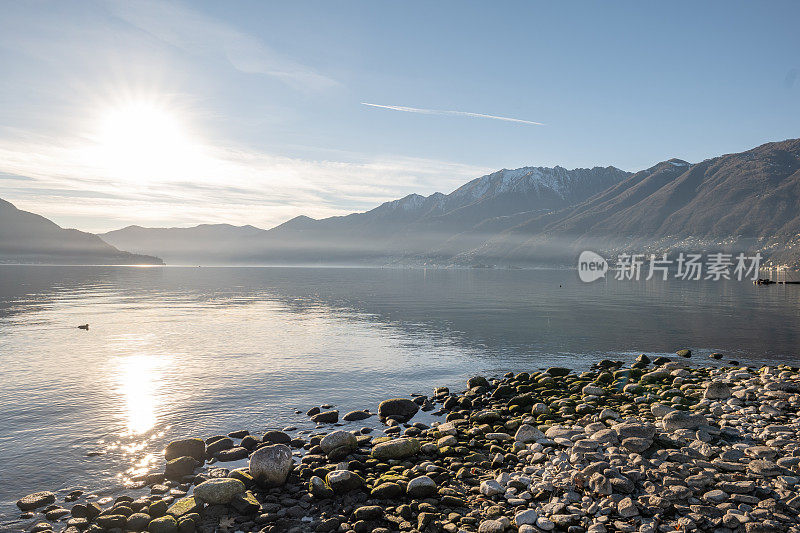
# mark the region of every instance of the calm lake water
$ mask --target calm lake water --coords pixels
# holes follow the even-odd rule
[[[710,352],[718,351],[745,364],[799,362],[800,343],[800,285],[755,286],[748,282],[632,281],[581,283],[574,271],[420,270],[276,268],[165,268],[0,266],[0,528],[21,525],[14,502],[24,494],[41,490],[65,492],[78,487],[102,496],[122,494],[127,474],[162,466],[159,452],[170,439],[189,435],[208,436],[246,428],[255,433],[288,425],[310,428],[305,416],[294,413],[322,403],[334,403],[340,411],[375,407],[383,398],[429,392],[436,386],[462,387],[468,375],[537,369],[555,364],[582,368],[601,358],[633,358],[639,353],[671,353],[684,346],[695,350],[694,359],[707,364]],[[89,331],[75,328],[89,322]]]

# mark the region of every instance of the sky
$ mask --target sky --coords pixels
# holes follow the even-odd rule
[[[130,225],[187,227],[201,223],[250,224],[267,229],[300,214],[318,218],[365,210],[411,193],[450,192],[466,181],[501,168],[560,165],[569,168],[611,165],[634,172],[674,156],[693,162],[800,135],[800,2],[634,2],[308,1],[152,2],[0,0],[0,198],[66,226],[97,233]]]

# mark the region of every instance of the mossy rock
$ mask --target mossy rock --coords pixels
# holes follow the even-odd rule
[[[595,382],[599,384],[605,385],[609,384],[613,381],[614,377],[610,372],[603,372],[596,378]]]

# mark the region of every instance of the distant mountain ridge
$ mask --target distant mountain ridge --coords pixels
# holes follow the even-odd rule
[[[693,165],[673,158],[640,172],[586,201],[566,209],[533,218],[489,239],[477,249],[465,251],[455,261],[508,261],[525,263],[538,258],[554,255],[568,256],[580,249],[595,249],[613,253],[621,251],[714,250],[758,251],[771,258],[771,264],[799,265],[800,249],[796,244],[800,235],[800,139],[766,144],[745,152],[718,156]]]
[[[451,238],[489,219],[527,211],[549,211],[567,206],[596,194],[631,174],[613,167],[569,170],[562,168],[527,167],[514,170],[505,169],[473,180],[449,194],[435,193],[427,197],[415,194],[384,203],[369,211],[317,220],[301,215],[269,230],[260,230],[251,226],[205,225],[188,228],[151,228],[129,227],[99,235],[107,242],[136,252],[157,254],[169,262],[188,264],[273,263],[394,263],[401,259],[420,256]],[[219,233],[217,241],[209,234],[215,226]]]
[[[321,264],[521,266],[544,264],[571,265],[583,248],[609,254],[625,250],[646,253],[675,250],[703,251],[710,250],[760,251],[773,264],[800,265],[800,139],[765,144],[745,152],[723,155],[694,164],[673,157],[634,174],[612,167],[568,170],[563,168],[528,167],[501,170],[469,181],[449,194],[435,193],[429,196],[414,194],[382,204],[370,211],[317,220],[301,215],[267,231],[249,226],[206,225],[192,228],[126,228],[101,235],[108,243],[137,252],[162,255],[169,262],[196,264]]]
[[[64,229],[53,222],[39,215],[18,209],[11,203],[0,199],[0,263],[49,263],[72,264],[164,264],[161,259],[147,255],[131,254],[120,250],[108,244],[95,235],[72,229]]]

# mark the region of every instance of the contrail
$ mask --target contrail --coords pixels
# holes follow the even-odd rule
[[[433,115],[441,115],[462,116],[492,119],[510,122],[534,125],[546,125],[543,123],[514,118],[478,113],[460,111],[442,110],[429,109],[389,105],[383,105],[365,102],[361,102],[362,105],[379,108],[415,113]]]

